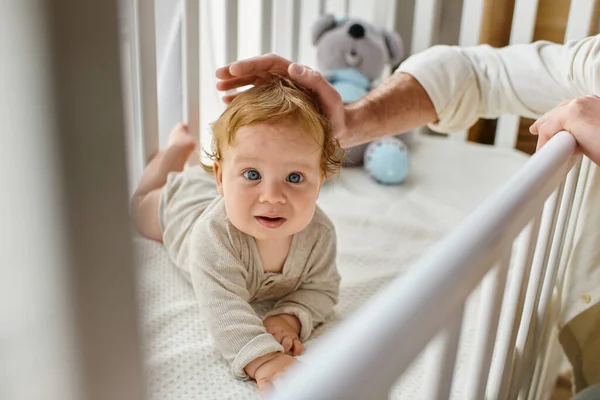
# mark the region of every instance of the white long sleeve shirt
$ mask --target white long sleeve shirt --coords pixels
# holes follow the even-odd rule
[[[592,94],[600,95],[600,35],[562,45],[543,41],[497,49],[484,45],[471,47],[435,46],[406,60],[398,69],[415,77],[425,89],[431,99],[439,118],[430,128],[437,131],[450,133],[467,129],[480,118],[494,118],[504,114],[512,114],[536,119],[566,99]],[[574,246],[569,259],[570,273],[566,276],[562,306],[559,319],[560,341],[573,366],[577,389],[600,382],[600,169],[592,163],[588,177],[583,203],[575,231]]]

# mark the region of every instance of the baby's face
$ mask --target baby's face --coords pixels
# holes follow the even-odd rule
[[[288,124],[258,124],[241,127],[236,133],[234,143],[222,150],[221,162],[215,164],[216,179],[219,192],[224,196],[227,215],[233,225],[241,231],[254,237],[258,240],[278,239],[295,234],[305,228],[313,218],[317,198],[323,181],[320,167],[321,149],[312,135]]]

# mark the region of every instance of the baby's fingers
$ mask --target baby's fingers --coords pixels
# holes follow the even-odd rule
[[[270,388],[271,384],[270,379],[266,378],[262,378],[258,380],[257,379],[257,384],[259,391],[263,394]]]
[[[295,339],[293,342],[292,353],[293,356],[297,356],[302,354],[304,351],[302,343],[299,339]]]
[[[288,353],[292,348],[294,345],[294,340],[293,338],[289,336],[286,336],[282,338],[281,342],[280,342],[284,349],[284,353]]]

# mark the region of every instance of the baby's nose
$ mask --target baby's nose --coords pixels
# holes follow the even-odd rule
[[[360,24],[356,23],[351,25],[348,32],[350,36],[356,39],[359,39],[365,36],[365,30],[364,27]]]
[[[263,190],[261,194],[260,201],[264,203],[273,203],[271,204],[280,203],[285,203],[285,197],[281,185],[276,183],[269,183],[271,184],[265,182],[265,185],[263,186]]]

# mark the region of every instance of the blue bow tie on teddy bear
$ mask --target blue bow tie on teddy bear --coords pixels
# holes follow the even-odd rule
[[[343,68],[335,68],[325,71],[324,76],[336,89],[341,96],[343,103],[350,103],[358,100],[367,94],[371,87],[371,83],[368,77],[357,69],[350,67]]]
[[[344,103],[352,103],[363,97],[371,90],[374,81],[380,78],[386,65],[394,65],[400,62],[403,56],[403,46],[399,34],[379,29],[361,20],[345,18],[337,20],[332,14],[324,14],[313,24],[312,40],[317,49],[317,59],[318,69],[339,93]],[[397,137],[390,137],[350,148],[343,166],[363,166],[376,181],[385,184],[398,184],[406,179],[409,169],[408,149],[404,142]],[[404,134],[403,139],[408,137]]]

